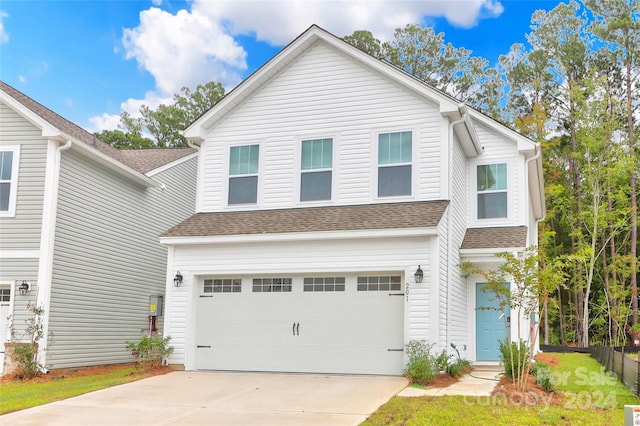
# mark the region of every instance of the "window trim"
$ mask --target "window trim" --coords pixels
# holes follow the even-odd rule
[[[15,217],[19,175],[20,161],[20,145],[15,145],[13,146],[4,146],[0,147],[0,151],[6,152],[10,151],[13,153],[12,164],[12,172],[10,182],[10,188],[8,210],[4,211],[0,211],[0,217]]]
[[[261,181],[260,176],[263,175],[262,164],[261,158],[264,154],[262,144],[258,142],[254,142],[256,143],[228,144],[226,150],[226,163],[225,168],[226,176],[224,200],[226,201],[226,206],[230,209],[247,207],[251,208],[261,204]],[[231,148],[242,147],[245,146],[258,146],[258,162],[257,173],[252,173],[235,175],[231,175]],[[256,185],[256,203],[229,203],[230,188],[231,178],[241,178],[243,177],[256,177],[257,180]]]
[[[295,193],[297,197],[297,202],[304,205],[315,204],[320,204],[334,201],[336,186],[335,182],[337,174],[336,169],[336,158],[337,138],[333,136],[311,136],[309,137],[302,137],[298,138],[297,149],[297,163],[298,167],[297,186]],[[331,158],[331,168],[321,168],[304,170],[302,167],[302,146],[305,141],[323,140],[326,139],[330,139],[332,143]],[[327,172],[331,172],[331,184],[330,188],[331,196],[329,199],[317,200],[302,200],[302,175],[306,173],[323,172]]]
[[[492,161],[478,162],[473,164],[471,174],[472,172],[472,186],[473,214],[474,220],[483,224],[492,222],[497,223],[503,223],[503,222],[511,219],[512,214],[511,210],[512,200],[512,184],[510,181],[510,177],[512,173],[511,165],[507,159],[496,159]],[[478,167],[483,166],[499,165],[504,164],[506,168],[506,189],[502,190],[488,191],[478,191],[478,179],[477,175],[478,171]],[[482,193],[484,194],[497,193],[506,193],[506,216],[502,217],[484,218],[479,217],[478,195]]]
[[[415,198],[416,194],[418,172],[416,159],[418,154],[416,142],[419,138],[417,130],[413,128],[403,128],[399,129],[393,129],[377,130],[373,132],[372,167],[374,176],[372,180],[373,186],[372,191],[373,195],[373,199],[378,200],[411,199]],[[386,164],[381,167],[386,167],[411,166],[411,176],[410,178],[411,190],[410,194],[382,196],[379,195],[379,170],[381,166],[379,163],[379,138],[381,134],[404,133],[407,132],[411,133],[411,161]]]

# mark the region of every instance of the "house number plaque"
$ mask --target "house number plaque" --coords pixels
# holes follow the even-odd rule
[[[409,294],[410,290],[409,283],[406,283],[405,285],[405,289],[406,301],[409,301]]]

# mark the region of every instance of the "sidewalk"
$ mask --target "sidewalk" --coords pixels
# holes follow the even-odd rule
[[[398,393],[398,396],[405,397],[435,396],[454,395],[477,396],[489,396],[494,390],[503,371],[500,367],[491,368],[481,367],[463,376],[458,382],[446,387],[428,387],[424,389],[416,388],[409,386]]]

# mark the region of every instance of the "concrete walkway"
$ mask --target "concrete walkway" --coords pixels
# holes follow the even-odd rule
[[[438,388],[434,387],[429,387],[422,389],[412,387],[408,387],[399,392],[397,396],[409,397],[432,396],[454,395],[473,396],[490,396],[497,384],[502,371],[499,367],[486,369],[477,369],[464,376],[457,382],[447,387]]]
[[[273,425],[318,425],[337,426],[358,425],[380,406],[408,385],[407,378],[392,376],[367,376],[210,372],[173,372],[162,376],[158,376],[94,392],[57,402],[0,416],[0,425],[62,425],[66,426],[121,425]]]

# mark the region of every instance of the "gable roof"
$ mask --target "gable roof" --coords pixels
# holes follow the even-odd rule
[[[202,115],[182,133],[192,142],[201,142],[206,135],[206,131],[299,57],[314,43],[323,42],[349,57],[420,96],[439,105],[441,113],[454,119],[463,119],[454,127],[457,134],[464,146],[465,151],[471,155],[479,155],[482,151],[470,117],[466,113],[464,104],[447,94],[432,87],[423,81],[388,62],[374,57],[364,52],[316,25],[312,25],[262,66],[237,86],[215,105]]]
[[[315,232],[376,230],[418,228],[433,228],[438,225],[448,205],[448,201],[433,201],[320,207],[211,213],[197,213],[164,233],[160,237],[201,237]]]
[[[13,108],[19,109],[18,113],[23,113],[27,119],[43,130],[43,136],[51,137],[55,139],[70,140],[81,145],[90,152],[98,153],[107,158],[116,162],[124,167],[125,171],[131,174],[144,174],[154,169],[196,152],[193,148],[169,149],[121,150],[115,148],[99,139],[94,135],[56,113],[4,82],[0,80],[0,92],[7,95],[0,98]],[[146,181],[146,177],[140,175],[139,180]]]
[[[514,226],[512,227],[499,227],[477,228],[469,228],[466,232],[461,246],[461,250],[481,249],[524,248],[526,245],[527,231],[527,227],[523,226]]]

